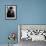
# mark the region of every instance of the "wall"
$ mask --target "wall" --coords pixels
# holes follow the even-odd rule
[[[18,32],[17,25],[20,24],[46,24],[46,0],[0,0],[0,44],[7,44],[8,42],[7,35],[8,37],[9,32],[14,32],[15,30],[16,34]],[[8,5],[10,4],[14,5],[13,4],[17,5],[17,19],[15,20],[5,20],[5,5]],[[16,42],[17,44],[17,40],[16,38]]]

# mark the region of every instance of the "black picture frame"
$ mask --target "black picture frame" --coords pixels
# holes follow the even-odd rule
[[[16,5],[5,5],[5,18],[6,20],[16,20],[17,17],[16,12],[17,11]],[[11,16],[7,16],[11,14],[7,14],[10,13],[10,12],[7,11],[10,9],[10,10],[13,11],[11,12],[12,13]],[[12,13],[12,12],[14,12]],[[12,10],[11,9],[12,9]],[[14,13],[14,14],[13,13]]]

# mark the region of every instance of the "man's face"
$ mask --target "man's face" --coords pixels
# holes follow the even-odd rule
[[[10,9],[11,13],[13,13],[13,7],[8,8]]]

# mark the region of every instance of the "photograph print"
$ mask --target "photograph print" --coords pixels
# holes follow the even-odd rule
[[[5,15],[6,19],[12,20],[11,19],[13,19],[13,20],[16,19],[16,5],[6,5],[6,17]]]

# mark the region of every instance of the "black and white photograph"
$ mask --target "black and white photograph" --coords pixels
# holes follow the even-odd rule
[[[14,19],[12,20],[16,19],[16,5],[6,5],[6,14],[5,18],[11,20],[9,19]]]
[[[18,41],[20,44],[20,46],[31,46],[33,44],[33,46],[34,46],[35,43],[36,45],[35,46],[38,44],[39,45],[43,45],[41,44],[46,43],[46,25],[41,25],[37,24],[39,25],[35,24],[19,24],[18,27]]]

